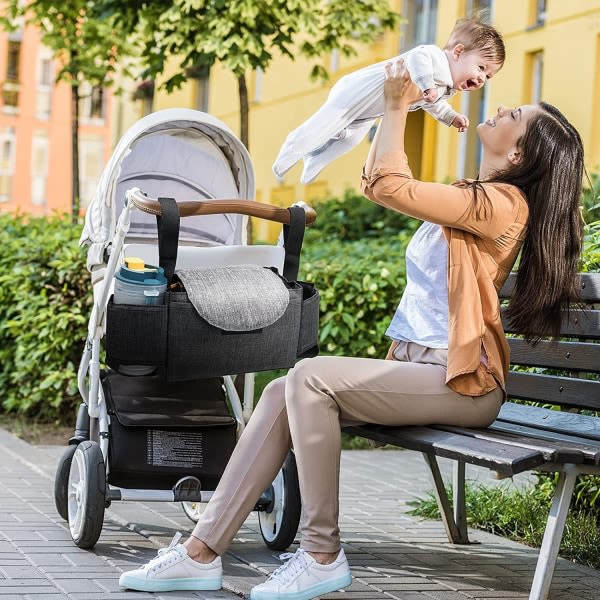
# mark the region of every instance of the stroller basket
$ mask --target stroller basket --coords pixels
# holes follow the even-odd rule
[[[102,383],[111,420],[109,429],[110,433],[108,483],[117,486],[144,489],[170,489],[184,476],[194,476],[201,480],[203,487],[214,490],[236,444],[236,421],[228,412],[223,388],[220,379],[210,379],[173,384],[168,384],[156,376],[144,377],[128,377],[112,372],[103,374]]]

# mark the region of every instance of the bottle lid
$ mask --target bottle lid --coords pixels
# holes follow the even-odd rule
[[[126,266],[122,266],[116,274],[116,278],[129,283],[133,283],[147,285],[147,280],[153,280],[151,284],[161,285],[166,284],[166,280],[163,268],[151,265],[145,265],[143,269],[141,270],[132,269]]]
[[[136,257],[125,257],[124,261],[127,267],[132,270],[144,270],[145,264],[143,259]]]

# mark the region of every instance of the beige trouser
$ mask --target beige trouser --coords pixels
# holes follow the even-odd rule
[[[390,425],[421,425],[440,424],[475,427],[487,426],[494,420],[501,406],[504,393],[498,388],[484,396],[472,397],[456,393],[445,385],[446,351],[429,349],[417,344],[401,342],[394,352],[394,360],[369,359],[325,356],[302,360],[284,377],[274,380],[266,387],[248,424],[237,444],[219,485],[192,533],[220,555],[224,553],[261,494],[274,479],[292,444],[297,462],[303,510],[302,536],[301,545],[305,550],[317,552],[337,552],[340,547],[338,522],[341,425],[363,423]]]

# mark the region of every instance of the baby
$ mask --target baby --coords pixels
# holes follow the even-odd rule
[[[384,65],[387,60],[359,70],[343,77],[333,86],[325,103],[314,115],[288,135],[273,166],[274,174],[280,178],[300,159],[304,158],[304,168],[301,178],[301,183],[310,183],[326,165],[358,145],[384,110],[383,86],[384,82]],[[482,22],[478,17],[458,20],[444,48],[431,45],[422,45],[401,54],[413,81],[423,92],[422,100],[411,104],[411,110],[423,109],[439,121],[462,132],[469,126],[468,117],[455,112],[447,100],[458,91],[472,91],[480,88],[504,65],[505,49],[501,35],[491,26]]]

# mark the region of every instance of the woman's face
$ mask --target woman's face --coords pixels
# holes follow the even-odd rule
[[[477,126],[477,131],[485,151],[499,157],[507,157],[511,160],[510,155],[518,151],[517,144],[519,139],[524,135],[529,120],[541,109],[536,105],[524,105],[517,108],[511,108],[500,106],[494,116]]]

